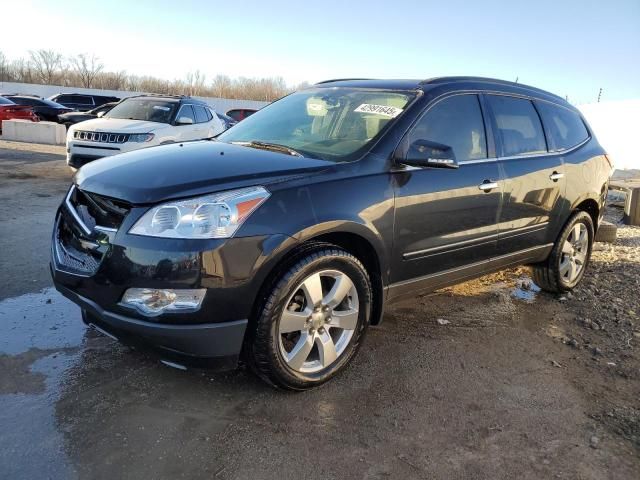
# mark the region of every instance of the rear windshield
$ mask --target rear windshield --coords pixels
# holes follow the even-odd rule
[[[240,122],[232,129],[220,135],[217,140],[229,143],[264,142],[282,145],[295,150],[306,156],[338,161],[345,161],[356,157],[359,151],[379,137],[383,131],[397,116],[401,114],[415,96],[414,92],[406,92],[349,88],[320,88],[298,91],[262,109]]]
[[[0,105],[10,105],[15,103],[3,97],[0,97]]]
[[[179,103],[158,99],[131,98],[125,100],[118,104],[103,117],[107,118],[124,119],[149,121],[160,123],[170,123],[174,113]]]

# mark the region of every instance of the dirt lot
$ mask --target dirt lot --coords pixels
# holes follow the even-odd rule
[[[504,272],[389,307],[382,326],[372,329],[355,363],[335,381],[315,391],[298,394],[275,392],[242,370],[224,374],[175,371],[97,334],[84,330],[77,309],[52,289],[47,267],[52,217],[70,180],[62,148],[0,143],[0,478],[57,478],[358,479],[408,478],[529,479],[640,479],[640,228],[621,228],[616,245],[598,244],[584,282],[572,295],[554,296],[536,291],[525,268]],[[616,220],[620,212],[611,209],[608,218]]]

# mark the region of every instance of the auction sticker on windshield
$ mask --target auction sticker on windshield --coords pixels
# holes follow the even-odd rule
[[[371,113],[393,118],[400,114],[403,110],[403,109],[391,106],[378,105],[372,104],[362,104],[356,108],[353,112],[367,113]]]

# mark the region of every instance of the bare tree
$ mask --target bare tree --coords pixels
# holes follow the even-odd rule
[[[71,65],[80,78],[81,84],[84,88],[91,88],[93,85],[99,73],[103,70],[104,66],[95,55],[90,55],[83,53],[69,59]]]
[[[48,50],[30,51],[30,60],[19,58],[9,62],[0,51],[0,80],[27,83],[53,84],[76,87],[96,88],[167,94],[182,94],[233,99],[272,101],[290,92],[292,88],[288,87],[281,77],[267,78],[234,78],[224,75],[216,75],[208,85],[204,73],[198,70],[188,73],[183,80],[168,81],[157,77],[129,75],[124,71],[114,72],[104,71],[104,67],[97,57],[86,53],[77,55],[65,61],[61,54]],[[308,86],[305,82],[300,87]]]
[[[31,63],[37,77],[45,84],[55,84],[55,82],[60,75],[59,74],[63,67],[63,57],[61,54],[51,50],[40,49],[35,51],[29,51]]]
[[[97,79],[98,87],[103,89],[110,90],[125,90],[127,87],[127,75],[125,71],[122,70],[118,72],[104,72],[98,75]]]
[[[205,85],[206,76],[199,70],[194,71],[196,72],[191,72],[187,73],[186,78],[186,82],[188,90],[188,95],[193,96],[197,96],[201,95]]]
[[[7,58],[6,57],[2,51],[0,51],[0,81],[8,81],[9,79],[9,74]]]
[[[213,96],[219,98],[228,98],[230,94],[232,87],[232,81],[229,76],[223,75],[216,75],[211,84],[211,88],[213,92]]]
[[[11,72],[10,77],[13,81],[25,83],[35,83],[36,79],[30,62],[27,61],[23,58],[19,58],[21,59],[14,60],[11,65]]]

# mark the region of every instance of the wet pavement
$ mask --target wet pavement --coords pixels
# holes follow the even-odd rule
[[[52,478],[67,478],[72,472],[63,448],[63,435],[56,426],[55,407],[60,398],[62,385],[66,374],[80,359],[80,349],[86,330],[81,321],[78,309],[51,288],[40,293],[30,294],[0,302],[0,369],[3,373],[0,377],[0,423],[3,432],[0,438],[0,470],[3,478],[41,478],[44,471]]]

